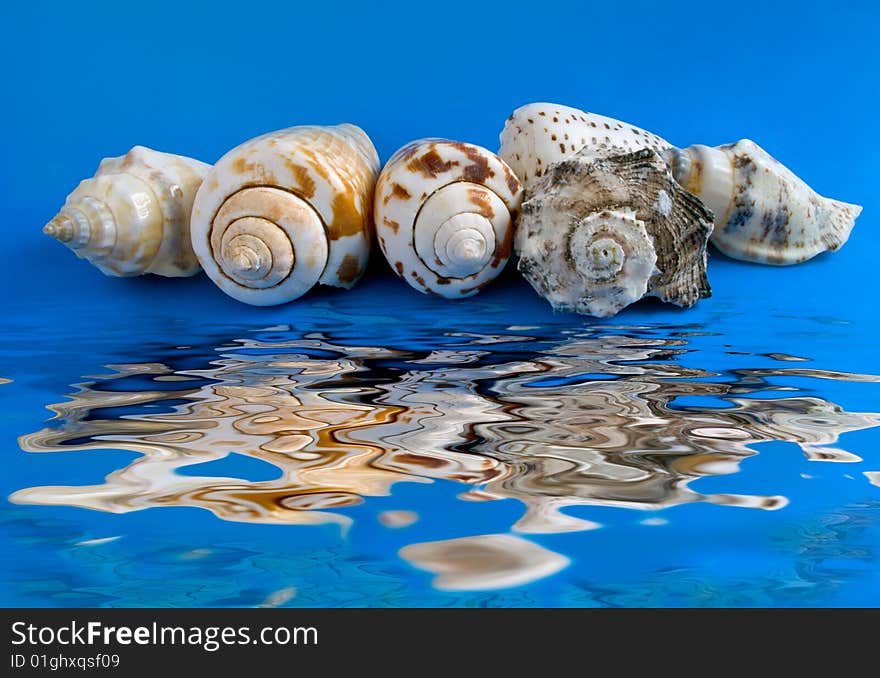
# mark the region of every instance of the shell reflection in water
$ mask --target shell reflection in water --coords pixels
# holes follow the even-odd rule
[[[554,574],[567,566],[570,562],[568,558],[515,535],[490,534],[408,545],[401,550],[400,556],[417,567],[435,573],[434,587],[441,590],[456,591],[487,590],[511,587],[532,582]]]
[[[281,524],[350,523],[345,508],[388,493],[393,483],[447,480],[463,484],[462,500],[516,498],[527,510],[511,529],[526,534],[592,529],[599,525],[559,510],[574,505],[618,506],[652,511],[695,501],[773,510],[786,504],[785,497],[701,493],[688,486],[699,477],[737,473],[742,461],[759,453],[758,443],[783,440],[799,445],[811,460],[858,461],[858,457],[835,446],[842,433],[880,425],[880,413],[847,412],[835,404],[777,383],[785,377],[880,381],[877,377],[821,371],[786,361],[782,367],[715,372],[683,365],[675,359],[687,349],[687,338],[667,332],[643,332],[618,328],[549,339],[535,336],[447,334],[437,340],[435,350],[346,345],[319,334],[267,340],[254,336],[206,349],[203,368],[175,369],[172,353],[164,362],[110,366],[114,373],[77,384],[68,402],[48,406],[56,415],[45,429],[20,437],[21,448],[33,453],[118,448],[140,455],[95,486],[34,486],[13,493],[14,503],[75,506],[117,513],[167,506],[201,507],[226,520]],[[228,457],[233,453],[273,465],[277,478],[268,480],[201,475],[200,465]],[[436,544],[408,551],[414,564],[430,561],[430,571],[449,574]],[[710,398],[710,405],[679,405],[676,399],[693,396]],[[510,558],[495,558],[503,582]],[[454,560],[462,554],[457,541],[448,556]]]

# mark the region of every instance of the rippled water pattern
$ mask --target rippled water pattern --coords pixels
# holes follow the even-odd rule
[[[217,330],[190,336],[186,345],[116,344],[74,380],[56,386],[37,360],[23,381],[48,397],[49,420],[16,432],[13,485],[0,519],[4,539],[23,555],[14,572],[8,603],[31,605],[540,605],[567,606],[692,605],[880,605],[880,486],[878,376],[817,366],[808,353],[741,351],[708,326],[499,325],[490,331],[453,331],[424,326],[399,329],[390,341],[315,324],[311,327],[281,325],[226,334]],[[13,417],[6,430],[43,415],[19,403],[28,416]],[[118,354],[144,357],[135,363],[109,360]]]

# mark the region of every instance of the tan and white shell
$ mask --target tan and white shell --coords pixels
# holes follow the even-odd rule
[[[280,304],[296,299],[319,283],[348,289],[358,281],[367,266],[372,240],[372,198],[379,167],[377,152],[365,132],[352,124],[332,126],[301,126],[273,132],[251,140],[228,152],[217,162],[197,194],[192,214],[192,245],[206,273],[226,293],[239,301],[260,306]]]
[[[862,207],[822,197],[789,170],[752,141],[747,139],[714,148],[697,144],[682,150],[672,149],[665,153],[677,181],[689,191],[700,197],[715,214],[715,226],[711,241],[720,251],[734,258],[748,261],[780,265],[799,263],[827,250],[836,251],[846,242]]]
[[[424,139],[410,143],[396,152],[385,166],[377,182],[374,211],[378,240],[385,257],[398,275],[419,291],[449,298],[459,298],[473,295],[497,277],[507,262],[511,253],[515,218],[522,198],[522,187],[513,172],[497,155],[477,145],[439,139]]]
[[[134,276],[149,273],[172,277],[189,276],[199,272],[200,267],[190,242],[190,214],[196,192],[210,168],[208,164],[189,158],[135,146],[124,156],[103,159],[94,177],[82,181],[68,197],[60,212],[43,228],[43,232],[69,247],[77,256],[87,260],[108,276]]]
[[[676,184],[662,158],[650,149],[602,158],[595,158],[587,148],[567,159],[553,164],[531,190],[522,207],[515,244],[519,259],[518,268],[535,290],[555,308],[607,318],[647,294],[686,308],[711,293],[706,273],[706,246],[712,226],[712,215],[699,200]]]
[[[531,103],[516,109],[508,119],[500,136],[501,146],[498,154],[510,166],[527,189],[534,185],[552,165],[584,149],[596,157],[622,154],[646,148],[661,153],[672,145],[654,134],[624,122],[571,107],[552,103]]]

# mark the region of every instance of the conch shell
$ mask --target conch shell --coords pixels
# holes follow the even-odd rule
[[[701,202],[674,182],[662,158],[650,149],[598,159],[586,148],[567,159],[551,165],[529,192],[518,223],[515,245],[519,258],[518,267],[530,284],[557,309],[604,317],[610,316],[647,294],[680,306],[690,306],[711,293],[706,274],[706,245],[712,226],[712,215]]]
[[[558,104],[532,103],[517,109],[508,119],[500,136],[501,146],[499,153],[522,181],[528,193],[550,166],[578,152],[600,157],[647,148],[658,152],[673,170],[673,176],[684,188],[698,196],[714,214],[714,232],[710,240],[724,254],[742,260],[781,265],[802,262],[826,250],[837,250],[845,243],[861,210],[859,206],[822,197],[752,141],[746,140],[715,148],[697,145],[681,150],[656,135],[624,122]]]
[[[724,254],[740,260],[780,265],[800,263],[826,250],[836,251],[846,242],[862,207],[822,197],[789,170],[752,141],[748,139],[715,148],[696,144],[683,150],[671,149],[665,153],[676,180],[688,190],[700,197],[715,214],[715,227],[711,241]]]
[[[552,165],[584,149],[592,156],[598,157],[623,154],[646,148],[662,153],[673,146],[652,133],[620,121],[567,106],[550,103],[531,103],[516,109],[508,119],[500,136],[501,146],[498,154],[510,166],[527,189],[539,181]]]
[[[392,156],[380,175],[376,188],[374,215],[378,238],[383,253],[398,275],[419,291],[449,298],[467,297],[475,294],[499,274],[509,259],[513,238],[513,223],[522,198],[522,188],[516,176],[498,156],[479,146],[440,139],[426,139],[409,143]]]
[[[222,157],[207,176],[195,199],[192,217],[192,246],[207,275],[227,294],[240,301],[255,305],[276,305],[298,298],[318,283],[350,289],[364,273],[372,241],[372,198],[379,167],[377,152],[364,131],[351,124],[335,126],[301,126],[273,132],[245,142]]]
[[[160,152],[136,145],[124,156],[104,159],[93,177],[82,181],[68,197],[60,212],[43,228],[43,232],[69,247],[79,257],[89,261],[107,276],[133,276],[149,273],[172,277],[190,276],[201,270],[190,243],[190,213],[196,192],[211,166],[187,157]]]

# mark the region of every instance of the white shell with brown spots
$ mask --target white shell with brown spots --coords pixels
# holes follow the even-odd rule
[[[197,193],[192,216],[192,245],[206,273],[226,294],[252,305],[276,305],[298,298],[318,283],[350,289],[361,277],[367,265],[372,241],[372,199],[379,168],[378,156],[367,134],[352,124],[332,126],[301,126],[273,132],[251,140],[230,151],[217,162]]]
[[[755,143],[747,139],[715,148],[697,145],[681,150],[669,150],[666,155],[676,180],[692,193],[700,197],[715,214],[715,223],[711,241],[723,253],[740,260],[778,265],[795,264],[811,258],[822,252],[838,250],[847,240],[862,207],[820,196],[804,182]]]
[[[157,151],[136,145],[124,156],[103,159],[94,177],[82,181],[68,197],[60,212],[44,227],[43,232],[68,246],[79,257],[89,261],[107,276],[133,276],[151,273],[169,277],[191,276],[199,272],[200,267],[190,243],[190,213],[197,190],[210,169],[210,165],[185,157]]]
[[[459,298],[473,295],[497,277],[509,259],[513,238],[513,226],[522,196],[522,186],[512,171],[496,154],[476,145],[440,139],[424,139],[410,143],[396,152],[384,167],[377,183],[374,204],[374,215],[379,244],[388,262],[398,275],[419,291],[449,298]]]
[[[514,171],[527,190],[541,178],[550,166],[587,147],[594,156],[622,154],[648,148],[659,153],[672,147],[669,143],[654,134],[620,121],[560,104],[546,103],[531,103],[516,109],[508,119],[500,136],[501,146],[498,154]]]

